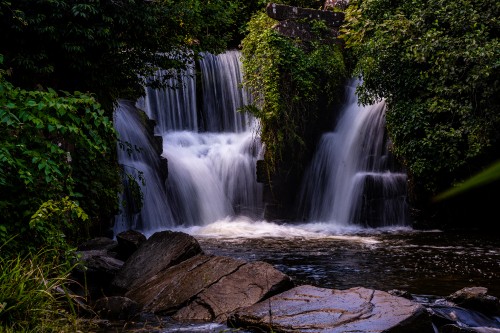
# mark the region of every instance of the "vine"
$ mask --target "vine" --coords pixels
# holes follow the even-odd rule
[[[318,38],[313,42],[307,42],[297,39],[291,39],[281,35],[272,28],[276,22],[263,13],[257,13],[248,24],[248,33],[242,42],[242,60],[244,71],[244,84],[254,96],[254,104],[245,108],[260,120],[260,135],[266,149],[265,158],[268,171],[272,173],[280,169],[286,173],[299,174],[306,163],[320,133],[328,128],[329,123],[325,123],[326,115],[332,112],[332,105],[337,101],[346,76],[346,71],[341,50],[338,44],[324,43],[321,36],[324,32],[324,23],[316,21],[309,22],[313,32]]]

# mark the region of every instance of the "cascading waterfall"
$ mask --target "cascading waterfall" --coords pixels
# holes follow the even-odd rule
[[[334,131],[323,135],[314,158],[305,176],[299,202],[300,201],[305,220],[317,222],[329,222],[340,226],[355,225],[374,227],[397,225],[405,225],[407,221],[406,184],[407,175],[394,162],[389,151],[390,144],[385,131],[385,102],[367,106],[359,106],[355,93],[356,82],[347,87],[348,98]]]
[[[249,102],[249,96],[240,86],[242,77],[238,51],[230,51],[220,55],[205,54],[199,63],[203,101],[197,101],[195,68],[194,64],[169,83],[173,86],[181,86],[177,89],[146,89],[146,95],[137,102],[137,106],[145,111],[148,117],[156,121],[155,134],[163,138],[163,156],[168,160],[168,177],[165,182],[159,180],[159,187],[163,190],[158,192],[150,190],[150,186],[156,186],[155,180],[146,179],[144,190],[144,206],[139,216],[132,219],[122,213],[115,221],[115,233],[131,228],[138,229],[148,234],[156,230],[182,226],[205,225],[227,217],[243,215],[258,219],[262,213],[262,185],[256,182],[255,163],[261,152],[261,144],[254,131],[255,119],[236,111]],[[138,131],[139,124],[128,119],[127,109],[120,105],[116,113],[117,129],[122,140],[142,147],[142,142],[138,143],[137,138],[127,133]],[[135,156],[120,153],[119,160],[122,165],[129,165],[132,159],[141,159]],[[153,216],[148,211],[151,205],[155,209],[162,205],[164,212]],[[147,157],[143,155],[141,163],[148,164]],[[133,220],[142,220],[140,225]],[[133,167],[142,170],[139,165]]]
[[[121,196],[126,204],[121,214],[117,216],[114,231],[118,232],[132,228],[148,233],[161,229],[180,227],[205,226],[214,222],[245,216],[254,221],[263,218],[262,184],[257,183],[255,168],[257,159],[262,157],[262,147],[255,133],[255,119],[236,110],[250,102],[250,97],[240,86],[242,78],[238,51],[232,51],[219,55],[206,54],[197,64],[199,75],[195,75],[195,63],[169,82],[178,89],[146,89],[146,95],[135,104],[122,101],[117,109],[115,123],[122,142],[128,142],[134,149],[120,150],[119,159],[125,171],[138,181],[144,196],[142,210],[138,211],[130,198],[130,189]],[[326,222],[330,225],[373,227],[403,225],[407,224],[406,173],[394,163],[388,148],[390,144],[385,131],[385,102],[363,107],[358,106],[354,85],[348,86],[349,98],[334,131],[323,135],[317,151],[304,179],[299,202],[305,220],[309,222]],[[153,149],[155,138],[149,137],[143,126],[144,121],[136,107],[144,110],[149,118],[156,122],[155,134],[163,139],[162,155],[168,162],[168,179],[165,164],[157,157],[158,153]],[[125,184],[131,178],[125,177]],[[140,182],[145,179],[145,186]]]
[[[115,233],[132,228],[140,231],[146,227],[156,229],[172,220],[173,215],[170,207],[166,202],[166,194],[162,176],[165,166],[155,148],[156,140],[146,129],[144,123],[146,116],[139,111],[132,102],[120,100],[114,115],[114,125],[119,135],[118,160],[122,168],[125,191],[121,194],[122,212],[115,218]],[[132,182],[138,185],[143,195],[143,206],[141,210],[134,195]],[[136,191],[135,196],[139,195]]]

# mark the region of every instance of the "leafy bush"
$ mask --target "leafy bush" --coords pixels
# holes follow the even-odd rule
[[[65,92],[62,98],[54,90],[42,91],[28,91],[15,87],[6,80],[5,72],[0,70],[0,131],[4,134],[0,139],[0,242],[4,242],[13,235],[20,235],[16,242],[10,243],[11,247],[16,244],[25,250],[42,245],[47,238],[36,231],[49,230],[47,225],[40,230],[41,224],[33,222],[45,220],[45,223],[59,223],[54,230],[66,231],[73,241],[86,235],[85,228],[71,215],[76,212],[80,219],[85,215],[74,201],[82,195],[74,191],[77,179],[74,174],[73,155],[76,149],[83,151],[88,159],[93,159],[113,153],[116,134],[111,122],[104,114],[99,105],[91,96],[79,93],[69,94]],[[32,217],[38,209],[41,216]],[[29,223],[31,217],[32,221],[31,229]]]

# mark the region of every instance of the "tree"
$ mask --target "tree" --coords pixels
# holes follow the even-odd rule
[[[117,98],[135,98],[142,94],[146,83],[161,84],[147,80],[158,69],[182,68],[197,51],[221,52],[232,37],[227,28],[234,23],[233,15],[238,3],[219,0],[206,1],[196,0],[169,0],[155,1],[133,0],[19,0],[13,1],[1,0],[0,5],[0,52],[5,58],[5,65],[12,70],[12,83],[29,90],[39,85],[57,90],[93,92],[101,103],[110,113]]]

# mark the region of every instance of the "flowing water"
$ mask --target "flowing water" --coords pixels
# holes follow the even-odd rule
[[[488,287],[490,294],[500,297],[500,240],[495,235],[469,232],[414,231],[407,227],[397,227],[370,229],[364,228],[337,228],[325,223],[293,224],[276,224],[263,221],[258,222],[241,219],[220,221],[205,227],[194,227],[182,230],[195,236],[206,253],[229,256],[247,260],[262,260],[270,263],[293,278],[299,283],[305,283],[328,288],[345,289],[358,286],[388,291],[394,289],[404,290],[414,294],[445,296],[465,287],[476,286]]]
[[[154,231],[180,226],[205,225],[223,218],[240,215],[258,218],[263,215],[262,194],[262,185],[256,182],[255,162],[263,152],[259,139],[255,134],[256,121],[250,116],[236,111],[250,102],[250,97],[240,86],[242,78],[238,51],[230,51],[218,56],[208,54],[199,62],[203,104],[197,100],[197,79],[194,73],[195,64],[170,80],[169,85],[178,88],[146,89],[146,96],[137,102],[137,107],[144,110],[148,117],[156,122],[155,134],[163,139],[162,155],[168,162],[168,178],[161,178],[161,168],[167,166],[149,157],[156,153],[150,143],[153,139],[145,137],[135,106],[121,102],[115,114],[115,120],[121,140],[131,143],[135,150],[130,154],[121,149],[119,157],[120,163],[126,166],[125,171],[137,177],[138,169],[142,172],[145,185],[141,184],[144,206],[139,213],[129,214],[125,208],[138,205],[125,200],[131,196],[121,198],[125,204],[122,213],[116,218],[114,228],[115,234],[131,228],[150,234]],[[150,162],[159,167],[150,167]],[[165,75],[161,71],[156,75]]]
[[[344,226],[355,224],[373,227],[380,227],[408,224],[408,218],[406,198],[406,175],[393,159],[389,150],[390,144],[385,131],[385,102],[364,106],[359,106],[355,93],[357,81],[353,81],[347,87],[347,100],[334,131],[322,135],[319,147],[305,176],[299,202],[304,212],[305,219],[316,222],[324,222]]]
[[[250,102],[250,98],[240,86],[241,74],[238,52],[233,51],[217,56],[207,54],[197,65],[201,75],[194,75],[195,64],[170,83],[182,89],[146,90],[146,97],[135,103],[122,101],[116,111],[115,122],[121,141],[131,144],[120,151],[119,159],[127,173],[138,180],[144,196],[142,210],[138,211],[126,191],[122,196],[123,202],[129,202],[115,221],[115,233],[133,228],[149,236],[156,231],[168,229],[182,231],[196,236],[205,252],[250,260],[264,260],[290,275],[296,282],[341,289],[359,286],[383,290],[400,289],[413,293],[445,296],[463,287],[478,285],[489,288],[490,293],[500,297],[500,240],[492,235],[468,233],[421,232],[410,229],[406,199],[406,174],[391,157],[390,144],[385,131],[385,106],[384,102],[364,107],[358,106],[354,93],[355,82],[347,86],[348,95],[343,112],[332,132],[324,134],[306,174],[298,200],[305,223],[274,223],[263,220],[262,185],[256,182],[255,164],[262,156],[262,147],[256,134],[257,122],[249,116],[236,112],[238,108]],[[143,109],[150,118],[156,121],[155,134],[163,139],[162,156],[168,160],[168,178],[164,177],[166,166],[153,148],[155,139],[144,130],[144,119],[137,112],[137,107]],[[197,326],[198,328],[174,325],[173,331],[219,331],[220,327]]]

